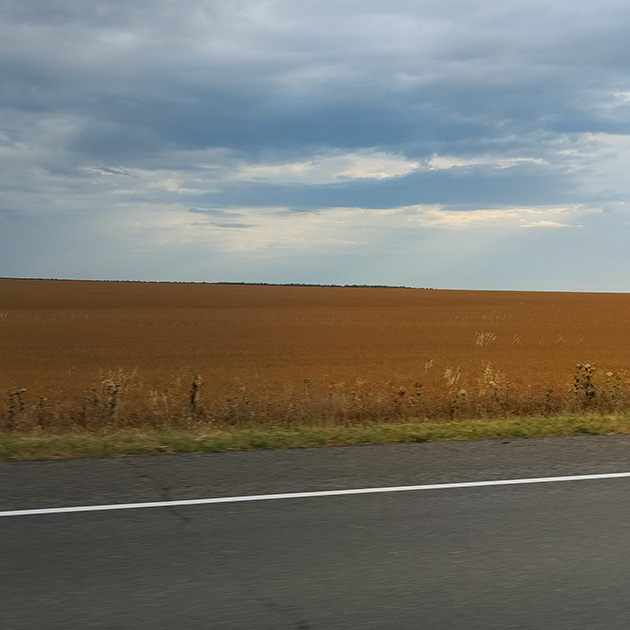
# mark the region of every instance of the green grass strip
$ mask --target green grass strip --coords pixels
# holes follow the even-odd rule
[[[78,431],[61,434],[36,433],[25,434],[13,432],[0,434],[0,460],[25,460],[116,457],[146,454],[173,453],[220,452],[240,450],[299,448],[311,447],[338,446],[510,438],[529,438],[578,435],[601,435],[630,433],[630,412],[621,414],[576,414],[551,417],[532,417],[444,422],[410,422],[402,424],[372,424],[346,427],[340,426],[277,428],[264,428],[253,426],[228,430],[187,431],[183,430],[109,430],[101,433]]]

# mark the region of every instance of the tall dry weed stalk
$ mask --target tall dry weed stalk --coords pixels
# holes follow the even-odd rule
[[[595,369],[595,365],[588,363],[577,363],[575,370],[573,384],[573,391],[578,407],[583,408],[591,407],[594,403],[597,392],[594,382]]]
[[[191,419],[196,416],[198,409],[199,395],[199,391],[201,384],[201,379],[199,375],[195,375],[192,380],[189,393],[188,404],[188,414]]]
[[[127,424],[128,419],[121,408],[125,392],[129,389],[136,379],[137,370],[126,371],[121,368],[102,375],[98,382],[87,390],[83,398],[83,408],[78,417],[78,423],[83,426],[95,425],[112,425]]]
[[[621,376],[611,371],[609,371],[604,374],[604,378],[601,386],[600,397],[605,405],[607,405],[609,410],[614,410],[621,400],[622,392],[622,381]]]
[[[8,430],[12,430],[16,428],[18,424],[23,417],[25,412],[25,408],[24,395],[27,390],[24,388],[19,388],[9,392],[9,398],[7,416],[5,425]]]
[[[464,389],[459,389],[455,395],[452,400],[449,412],[449,416],[451,420],[459,418],[463,416],[466,409],[467,409],[468,397],[468,392]]]

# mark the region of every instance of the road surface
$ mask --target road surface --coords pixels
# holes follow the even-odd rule
[[[535,440],[429,444],[47,462],[0,463],[0,617],[0,627],[7,630],[88,628],[269,629],[508,629],[627,629],[630,611],[630,478],[584,479],[574,481],[463,487],[174,506],[169,501],[335,490],[630,472],[630,436],[607,436]],[[6,516],[16,510],[139,503],[160,502],[163,507]]]

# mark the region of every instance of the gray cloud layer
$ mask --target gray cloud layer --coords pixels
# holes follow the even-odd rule
[[[0,275],[219,280],[346,282],[517,288],[627,289],[622,273],[612,280],[612,269],[628,269],[622,243],[610,249],[627,227],[627,168],[630,164],[630,49],[627,45],[630,10],[624,2],[447,1],[203,1],[50,1],[5,1],[0,8]],[[599,239],[609,244],[592,263],[595,273],[577,275],[568,261]],[[527,258],[535,252],[554,273],[533,269]],[[488,272],[489,261],[502,269],[500,279]],[[433,206],[453,219],[436,221]],[[464,213],[478,218],[467,223],[456,218]]]

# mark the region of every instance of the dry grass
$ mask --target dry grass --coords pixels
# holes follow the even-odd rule
[[[269,428],[254,426],[224,430],[192,429],[107,429],[96,432],[77,429],[59,434],[47,432],[16,433],[12,432],[0,433],[0,460],[11,460],[117,456],[164,453],[216,452],[270,448],[294,448],[355,445],[487,439],[536,438],[558,436],[589,435],[606,435],[630,432],[630,414],[591,414],[583,412],[565,416],[442,422],[365,424],[347,427],[337,426],[321,427]]]
[[[630,332],[626,326],[630,296],[623,294],[595,294],[449,291],[409,289],[299,287],[58,281],[0,279],[0,430],[33,434],[56,431],[150,428],[158,429],[221,430],[242,427],[277,428],[351,426],[379,423],[451,421],[463,419],[557,414],[579,411],[615,412],[630,409]]]

